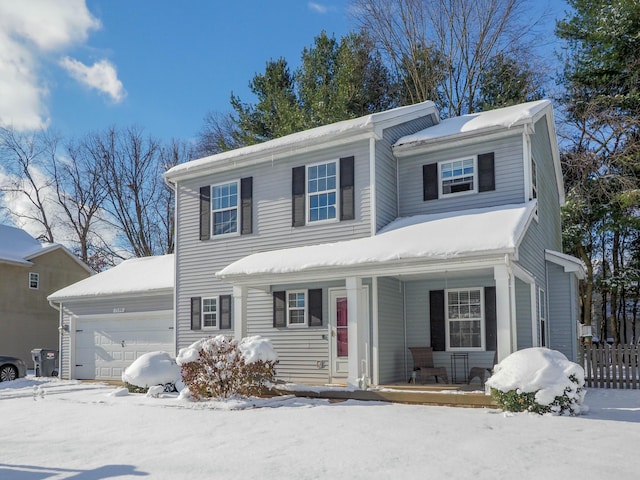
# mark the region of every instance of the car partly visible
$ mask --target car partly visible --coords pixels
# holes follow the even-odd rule
[[[24,361],[16,357],[0,355],[0,382],[16,380],[14,379],[25,377],[27,373],[27,367]]]

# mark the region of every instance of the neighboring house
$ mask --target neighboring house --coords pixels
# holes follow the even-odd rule
[[[580,261],[561,252],[560,205],[565,201],[551,102],[541,101],[441,121],[432,101],[333,124],[175,166],[164,175],[176,190],[176,348],[181,348],[202,337],[221,333],[238,337],[260,335],[270,338],[279,355],[278,376],[282,380],[310,383],[348,383],[351,387],[406,381],[413,367],[409,346],[433,346],[435,363],[462,377],[464,360],[455,355],[455,372],[451,371],[454,354],[467,354],[468,367],[487,364],[522,348],[544,345],[561,351],[573,360],[576,356],[578,306],[577,281],[584,271]]]
[[[164,256],[136,258],[124,261],[117,266],[55,292],[48,297],[60,312],[61,337],[60,374],[63,379],[77,379],[121,380],[122,371],[144,353],[163,350],[175,356],[174,318],[173,314],[174,266],[173,254]]]
[[[0,224],[0,354],[20,357],[32,368],[31,350],[37,348],[59,350],[58,319],[56,312],[52,310],[47,300],[49,294],[68,285],[90,276],[93,271],[62,245],[54,243],[41,243],[22,229]]]

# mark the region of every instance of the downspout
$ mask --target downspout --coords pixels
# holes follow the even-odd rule
[[[402,290],[403,302],[403,321],[404,343],[404,353],[403,351],[404,366],[403,379],[406,375],[408,370],[408,365],[406,352],[408,351],[407,332],[407,324],[406,301],[406,290],[403,283],[399,280]]]

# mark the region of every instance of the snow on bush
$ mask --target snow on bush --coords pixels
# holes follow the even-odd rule
[[[129,388],[131,390],[145,393],[150,387],[160,385],[166,390],[171,391],[175,389],[176,382],[181,388],[180,380],[181,376],[181,371],[175,360],[167,352],[158,351],[146,353],[142,355],[129,366],[125,370],[122,375],[122,381],[126,384],[137,388]]]
[[[527,411],[542,414],[546,413],[575,415],[581,413],[585,394],[584,387],[584,371],[582,367],[570,361],[560,352],[546,348],[530,348],[515,352],[495,366],[494,373],[485,384],[491,388],[491,394],[503,410],[515,412]]]
[[[189,391],[190,395],[196,400],[203,398],[228,398],[232,396],[249,396],[259,394],[266,387],[275,380],[275,366],[278,362],[277,355],[273,349],[270,340],[257,336],[247,337],[239,341],[221,335],[214,337],[200,339],[187,348],[181,349],[176,360],[182,369],[182,378]]]

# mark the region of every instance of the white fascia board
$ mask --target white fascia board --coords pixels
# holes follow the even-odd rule
[[[516,262],[519,258],[519,252],[520,246],[535,216],[535,212],[537,208],[537,199],[530,201],[535,203],[535,207],[531,208],[527,217],[520,231],[516,232],[515,237],[515,248],[514,259]]]
[[[123,293],[104,294],[96,293],[88,293],[83,295],[53,296],[47,297],[47,300],[57,303],[67,302],[92,303],[97,299],[104,300],[126,300],[134,298],[161,296],[174,296],[174,291],[173,287],[168,289],[165,288],[161,289],[141,291],[134,291]]]
[[[582,279],[586,278],[585,267],[584,263],[579,259],[572,256],[555,251],[547,249],[545,251],[545,259],[550,262],[562,267],[566,273],[575,273],[578,278],[582,280]]]
[[[173,315],[173,310],[155,310],[151,311],[140,311],[136,312],[114,313],[72,315],[77,320],[92,320],[92,321],[121,319],[125,320],[132,319],[142,319],[159,315]]]
[[[513,255],[513,249],[499,251],[481,252],[475,252],[466,257],[461,256],[454,259],[445,259],[431,260],[417,259],[413,261],[389,262],[382,264],[370,264],[354,266],[336,266],[310,269],[291,273],[270,273],[250,275],[239,275],[217,276],[222,281],[234,285],[258,288],[273,285],[304,283],[319,281],[340,280],[350,277],[395,277],[422,274],[482,269],[499,264],[504,264],[505,255]]]
[[[29,267],[34,266],[33,262],[28,261],[24,260],[15,260],[0,258],[0,264],[6,264],[14,266]]]
[[[455,147],[459,147],[477,143],[481,141],[488,141],[497,140],[508,137],[521,135],[525,126],[515,126],[505,130],[505,127],[494,127],[449,135],[425,140],[418,142],[404,144],[393,147],[393,154],[398,158],[405,157],[418,154],[429,153]]]

